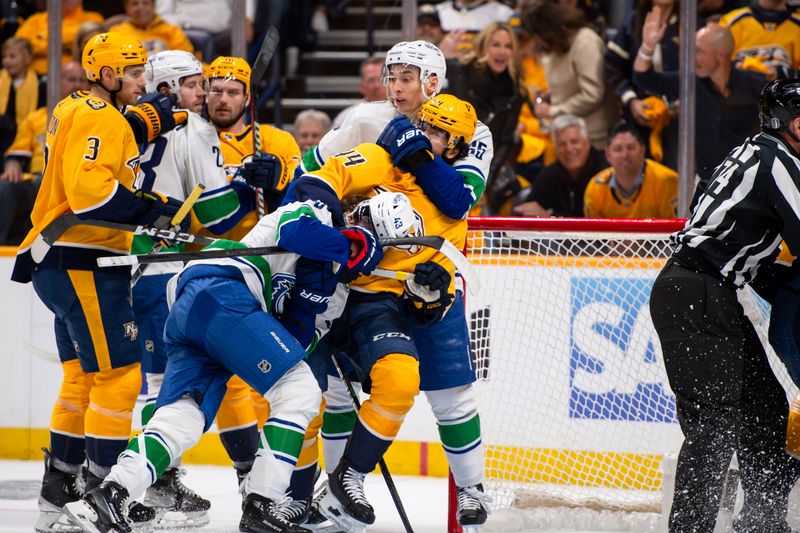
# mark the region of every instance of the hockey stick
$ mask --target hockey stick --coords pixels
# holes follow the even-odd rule
[[[193,206],[205,189],[204,184],[197,184],[187,197],[179,209],[170,221],[170,227],[173,228],[177,226],[179,227],[181,223],[189,213]],[[135,285],[150,265],[145,263],[138,266],[131,276],[131,288]],[[165,242],[173,242],[162,239],[161,238],[146,255],[154,255],[158,253],[163,249]]]
[[[110,256],[98,258],[98,266],[103,267],[130,266],[147,263],[154,263],[178,261],[185,261],[234,257],[284,254],[293,253],[279,246],[267,246],[263,247],[206,250],[191,252],[162,253],[155,255],[128,255]],[[423,237],[416,237],[392,239],[385,239],[382,244],[386,246],[420,245],[434,248],[438,250],[442,240],[449,245],[449,241],[437,236],[425,236]],[[177,234],[174,240],[181,242],[195,242],[203,244],[211,244],[217,240],[186,234]],[[450,245],[457,252],[456,261],[459,257],[465,262],[467,266],[471,268],[466,259],[454,246]],[[191,240],[181,240],[184,236]],[[403,272],[407,277],[411,274]],[[139,227],[128,226],[138,229]]]
[[[45,243],[53,245],[63,233],[74,226],[83,225],[129,232],[135,235],[145,235],[157,240],[191,243],[206,245],[215,243],[218,239],[167,229],[158,229],[153,227],[121,223],[101,220],[81,219],[73,213],[65,213],[56,219],[42,231],[41,235]]]
[[[378,463],[383,477],[405,529],[406,533],[414,533],[392,477],[383,458],[381,458]],[[349,394],[357,411],[361,409],[361,403],[355,391],[351,382],[344,373],[341,366],[336,353],[332,351],[331,358],[334,365],[339,376],[345,384]]]
[[[254,62],[250,80],[250,113],[253,142],[253,157],[261,157],[260,130],[256,115],[256,110],[257,90],[271,60],[277,48],[279,41],[279,35],[278,31],[274,26],[270,26],[266,33],[260,50]],[[263,217],[266,213],[264,193],[262,189],[258,188],[256,190],[257,210],[259,218]]]
[[[473,296],[478,296],[480,292],[480,282],[476,270],[463,253],[459,250],[448,240],[440,236],[432,236],[421,236],[392,239],[385,240],[382,244],[386,246],[418,245],[433,248],[441,253],[450,260],[461,274],[467,284],[467,288]]]

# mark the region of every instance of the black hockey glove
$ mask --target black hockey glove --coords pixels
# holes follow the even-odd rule
[[[141,97],[136,104],[127,108],[124,115],[133,130],[137,145],[151,142],[161,134],[174,129],[177,125],[185,123],[188,119],[188,113],[184,111],[173,111],[174,102],[170,97],[161,93],[152,93]]]
[[[157,193],[143,190],[138,190],[134,193],[142,200],[142,204],[139,208],[135,222],[142,225],[154,227],[158,229],[172,229],[172,219],[183,204],[183,202],[171,197],[162,196]],[[187,215],[179,224],[181,231],[186,231],[189,227],[191,217]]]
[[[414,270],[414,278],[405,281],[405,299],[413,317],[422,324],[426,324],[440,320],[452,303],[453,297],[448,291],[451,283],[451,275],[445,268],[433,261],[429,261],[417,265]]]
[[[411,123],[409,119],[401,115],[391,120],[381,133],[376,142],[390,154],[393,165],[406,172],[414,172],[417,168],[434,159],[433,149],[430,140],[424,133]]]
[[[284,166],[279,158],[271,154],[264,154],[244,163],[239,169],[239,173],[244,180],[253,187],[273,191],[283,191],[287,186],[289,181],[288,176],[284,177]]]

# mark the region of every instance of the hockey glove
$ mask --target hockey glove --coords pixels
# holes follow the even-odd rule
[[[444,315],[452,302],[453,296],[448,292],[451,282],[451,275],[445,268],[433,261],[429,261],[417,265],[414,270],[414,278],[406,280],[405,285],[406,302],[411,311],[414,318],[421,323],[425,324],[440,320]]]
[[[274,191],[283,191],[289,183],[288,175],[284,176],[284,166],[279,158],[271,154],[264,154],[244,163],[239,170],[239,174],[247,183],[256,188]]]
[[[337,278],[333,271],[333,267],[330,261],[323,262],[300,257],[295,266],[295,283],[283,308],[281,322],[287,329],[300,343],[304,348],[308,347],[314,340],[316,316],[324,312],[337,286]]]
[[[156,192],[139,190],[135,193],[142,201],[136,222],[146,226],[150,226],[160,229],[172,229],[172,219],[183,204],[183,202],[171,197],[162,196]],[[186,231],[189,227],[191,216],[187,216],[179,223],[180,231]]]
[[[153,93],[141,97],[136,105],[129,106],[125,112],[125,116],[133,131],[137,145],[151,142],[161,134],[174,129],[176,125],[186,123],[189,114],[185,111],[173,111],[173,100],[168,96],[161,93]]]
[[[382,247],[377,238],[370,230],[359,226],[354,226],[341,230],[342,234],[347,238],[351,245],[351,251],[347,265],[342,265],[339,271],[339,281],[345,283],[349,283],[355,279],[361,274],[369,274],[372,270],[378,266],[383,256],[383,252]]]
[[[391,120],[381,133],[376,142],[390,154],[393,165],[405,172],[413,172],[422,165],[434,159],[433,149],[430,140],[423,132],[413,125],[409,119],[401,115]]]

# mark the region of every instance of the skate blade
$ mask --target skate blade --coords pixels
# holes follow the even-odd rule
[[[349,533],[364,533],[368,525],[347,514],[333,494],[329,490],[320,502],[319,507],[321,514],[339,528]]]
[[[479,533],[480,529],[480,525],[467,525],[465,526],[461,526],[462,532],[463,533]]]
[[[69,503],[64,506],[64,512],[71,522],[79,527],[78,531],[84,531],[92,533],[103,533],[95,526],[98,516],[92,507],[82,500],[78,501]]]

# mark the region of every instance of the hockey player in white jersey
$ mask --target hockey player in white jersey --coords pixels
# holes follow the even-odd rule
[[[365,102],[355,107],[341,126],[328,132],[321,140],[318,146],[305,154],[300,172],[318,170],[330,156],[352,149],[360,144],[376,142],[389,123],[398,116],[406,117],[410,122],[415,122],[420,109],[426,101],[440,92],[446,79],[446,65],[444,55],[436,46],[425,41],[399,42],[387,52],[383,72],[383,81],[386,86],[388,100],[381,102]],[[422,188],[444,213],[453,218],[459,219],[465,217],[478,201],[486,187],[486,180],[493,155],[493,146],[491,132],[487,126],[478,121],[474,137],[467,154],[453,162],[452,166],[440,164],[441,160],[431,162],[419,172],[414,172]]]
[[[174,99],[178,107],[189,111],[186,124],[156,138],[143,153],[135,186],[146,193],[154,190],[183,201],[196,185],[203,184],[206,190],[194,206],[194,216],[210,231],[221,235],[255,206],[252,188],[241,182],[230,183],[224,170],[218,135],[213,125],[199,115],[204,105],[203,72],[201,63],[190,53],[183,51],[164,51],[150,57],[145,65],[146,92],[162,92]],[[142,365],[148,385],[147,398],[142,414],[142,427],[149,421],[162,383],[166,360],[164,349],[163,332],[168,311],[165,293],[167,280],[182,267],[182,263],[158,263],[149,266],[133,288],[133,309],[145,348]],[[156,509],[161,526],[177,527],[202,526],[208,522],[209,501],[200,497],[181,483],[180,457],[148,491],[145,504]],[[135,236],[132,247],[133,254],[148,253],[155,242],[148,236]],[[179,244],[172,251],[181,249]]]
[[[369,274],[384,256],[379,241],[369,228],[354,225],[340,230],[333,228],[331,214],[322,202],[307,201],[288,204],[263,218],[240,242],[221,240],[205,249],[226,249],[279,245],[291,253],[193,261],[169,281],[168,293],[171,309],[164,329],[168,360],[163,383],[154,414],[140,436],[135,436],[101,485],[67,508],[68,517],[87,531],[130,531],[125,511],[127,501],[141,496],[179,456],[196,444],[213,421],[226,390],[226,382],[235,373],[269,401],[272,411],[260,435],[259,452],[244,485],[246,494],[239,531],[296,533],[308,531],[284,519],[279,510],[295,463],[301,451],[306,426],[319,409],[321,395],[316,379],[304,359],[331,321],[339,315],[346,299],[345,284],[361,274]],[[319,261],[337,265],[337,271],[315,269]],[[379,217],[369,211],[365,223]],[[353,213],[364,213],[359,203]]]
[[[421,107],[438,93],[446,76],[445,58],[437,47],[424,41],[399,42],[387,54],[383,73],[389,102],[365,103],[356,107],[340,128],[328,132],[316,149],[307,153],[303,163],[307,171],[317,168],[333,155],[352,149],[363,142],[376,142],[390,153],[395,164],[412,173],[421,188],[442,213],[454,219],[465,218],[484,192],[493,154],[492,136],[487,126],[478,121],[468,149],[453,160],[445,160],[423,149],[412,155],[413,147],[402,139],[421,139],[413,132]],[[437,325],[423,329],[415,338],[417,345],[429,347],[419,358],[429,358],[426,367],[456,369],[448,373],[447,383],[434,376],[421,373],[420,390],[424,391],[437,419],[443,446],[458,489],[458,518],[461,525],[476,527],[485,522],[488,512],[483,492],[484,458],[476,396],[472,383],[476,380],[470,354],[464,305],[453,308]],[[332,473],[344,451],[348,434],[341,431],[342,427],[352,426],[355,416],[348,394],[336,377],[331,376],[329,389],[325,392],[326,408],[322,431],[323,447],[327,474]],[[298,177],[289,188],[287,199],[325,198],[332,193],[319,186],[319,180],[309,174]],[[458,125],[443,122],[437,125],[447,131]],[[311,520],[318,521],[322,518],[312,509]],[[463,291],[457,291],[456,299],[463,298]],[[442,347],[441,339],[453,339]],[[298,471],[297,478],[310,478]]]

